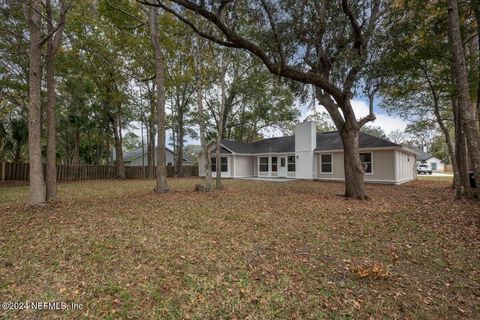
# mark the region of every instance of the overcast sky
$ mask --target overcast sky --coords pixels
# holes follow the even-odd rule
[[[369,125],[381,127],[387,134],[390,132],[398,129],[404,131],[408,123],[408,122],[396,116],[391,116],[381,109],[376,102],[374,106],[374,111],[377,119],[373,122],[369,123]],[[358,98],[351,101],[357,118],[365,116],[369,113],[368,102]],[[303,121],[306,117],[314,112],[306,105],[297,104],[297,109],[298,107],[301,113],[298,121]],[[280,136],[283,134],[278,130],[268,129],[261,133],[268,137]],[[191,144],[200,144],[199,140],[196,140],[186,137],[186,145]],[[129,130],[140,136],[140,124],[136,123],[137,129],[133,129]],[[167,146],[170,146],[171,140],[171,133],[170,129],[167,133]],[[326,111],[324,107],[318,104],[315,107],[318,112]],[[170,110],[167,109],[168,114]]]

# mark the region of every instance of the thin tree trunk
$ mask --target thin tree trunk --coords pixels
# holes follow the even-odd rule
[[[184,123],[184,108],[183,103],[179,103],[181,104],[178,104],[178,110],[177,115],[178,121],[177,126],[178,130],[177,137],[177,151],[176,166],[175,164],[176,170],[176,174],[179,178],[183,176],[183,155],[184,141],[183,143],[184,137],[184,127],[183,129]]]
[[[202,60],[200,56],[201,53],[200,48],[200,41],[199,37],[196,33],[194,36],[194,47],[193,58],[195,74],[196,94],[196,99],[198,111],[198,115],[200,131],[200,140],[201,144],[202,156],[204,159],[205,183],[205,187],[207,191],[211,189],[212,182],[211,181],[211,175],[210,156],[209,152],[207,148],[205,129],[205,116],[203,106],[203,87],[201,73],[201,66],[200,64]]]
[[[226,70],[226,66],[225,57],[222,57],[221,64],[220,90],[221,97],[220,98],[220,108],[218,118],[218,123],[216,145],[216,189],[223,189],[222,183],[221,176],[221,146],[220,144],[223,137],[224,122],[224,118],[226,105],[225,84]]]
[[[453,60],[453,69],[455,80],[456,92],[458,99],[457,107],[459,108],[459,114],[462,121],[467,143],[470,159],[473,165],[474,176],[477,186],[480,186],[480,140],[475,115],[475,111],[471,102],[469,94],[469,86],[464,53],[460,29],[458,9],[458,5],[456,0],[448,0],[448,23],[449,37]]]
[[[72,164],[75,165],[81,164],[80,163],[80,132],[78,128],[75,128],[74,137],[73,153],[72,160]]]
[[[453,181],[457,199],[462,199],[464,192],[463,187],[461,182],[459,170],[456,157],[455,156],[455,152],[449,130],[445,125],[440,113],[438,102],[435,102],[435,106],[434,109],[437,121],[444,135],[447,146],[449,156],[452,166],[454,174],[454,178]]]
[[[157,118],[158,134],[157,157],[156,175],[157,173],[155,192],[160,193],[164,193],[169,191],[167,180],[166,164],[165,143],[165,90],[164,67],[163,65],[164,61],[158,27],[158,9],[154,7],[149,7],[149,20],[151,39],[155,53],[155,79],[157,90]]]
[[[122,179],[126,179],[124,164],[123,157],[123,150],[122,148],[123,140],[121,132],[121,123],[120,116],[118,115],[114,115],[113,122],[114,139],[115,147],[115,163],[117,171],[117,175],[116,173],[117,178]]]
[[[41,0],[30,0],[29,5],[25,5],[25,13],[29,28],[30,35],[29,74],[29,123],[28,127],[29,155],[29,162],[30,166],[29,177],[29,193],[26,205],[33,206],[45,204],[45,187],[43,175],[41,145],[41,44],[42,39],[41,30],[41,17],[39,13],[41,9]]]
[[[56,161],[56,121],[55,117],[56,95],[55,64],[55,57],[61,44],[65,22],[65,15],[66,11],[63,0],[60,0],[60,17],[59,26],[54,36],[51,36],[48,40],[47,44],[46,65],[47,96],[47,144],[46,167],[46,200],[50,202],[57,200]],[[53,21],[53,14],[50,0],[46,0],[47,16],[50,21]],[[53,32],[54,26],[49,23],[48,28],[49,33]]]

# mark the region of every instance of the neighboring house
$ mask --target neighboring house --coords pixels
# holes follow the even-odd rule
[[[432,171],[440,172],[444,172],[445,170],[445,166],[442,160],[439,159],[435,157],[431,154],[420,150],[416,150],[417,158],[417,164],[423,164],[421,163],[427,164],[431,167]]]
[[[315,122],[305,122],[296,124],[295,135],[261,140],[253,143],[247,143],[221,140],[221,164],[222,177],[238,178],[245,177],[281,177],[303,179],[334,180],[339,181],[344,180],[344,155],[342,142],[338,132],[317,133]],[[360,133],[359,143],[361,159],[366,165],[365,181],[375,183],[399,184],[416,179],[416,158],[414,152],[392,142],[366,134]],[[212,176],[216,176],[215,142],[210,142],[207,147],[210,153]],[[199,176],[205,176],[203,157],[199,156]]]
[[[147,148],[144,149],[144,152],[142,152],[142,147],[130,152],[125,152],[123,156],[125,166],[140,166],[145,165],[146,167],[148,163],[147,154]],[[174,166],[174,154],[172,150],[165,148],[166,152],[166,162],[168,166]],[[183,165],[193,165],[191,160],[186,154],[183,160],[184,160]],[[157,152],[155,147],[155,163],[156,165],[156,156]],[[142,158],[142,153],[143,155],[143,161]]]

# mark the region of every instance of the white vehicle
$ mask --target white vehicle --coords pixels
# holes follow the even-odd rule
[[[432,175],[432,171],[431,167],[427,164],[421,164],[417,165],[417,174],[427,174]]]

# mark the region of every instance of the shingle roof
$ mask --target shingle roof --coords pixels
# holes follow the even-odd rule
[[[420,161],[425,161],[433,157],[433,155],[427,152],[425,152],[421,150],[415,150],[415,151],[417,155],[417,160]]]
[[[131,161],[142,156],[142,148],[138,148],[130,152],[125,152],[123,155],[123,160],[126,161]],[[173,151],[168,148],[165,148],[166,152],[169,153],[173,154]],[[187,155],[184,156],[184,161],[188,161],[187,162],[192,160],[187,158]],[[147,152],[147,148],[145,148],[145,155]]]
[[[224,140],[221,141],[221,144],[233,152],[238,153],[256,154],[261,153],[291,153],[295,152],[295,135],[282,137],[265,139],[252,143],[248,143]],[[320,132],[316,134],[317,144],[317,148],[314,150],[336,150],[343,149],[343,145],[338,131],[332,132]],[[360,148],[400,147],[400,145],[391,142],[387,140],[375,137],[364,133],[360,133],[359,138],[359,142]]]
[[[331,132],[317,133],[317,148],[314,150],[334,150],[343,149],[343,144],[340,135],[338,131]],[[400,145],[389,141],[385,139],[379,138],[365,133],[359,132],[359,148],[370,148],[393,147],[400,147]]]

